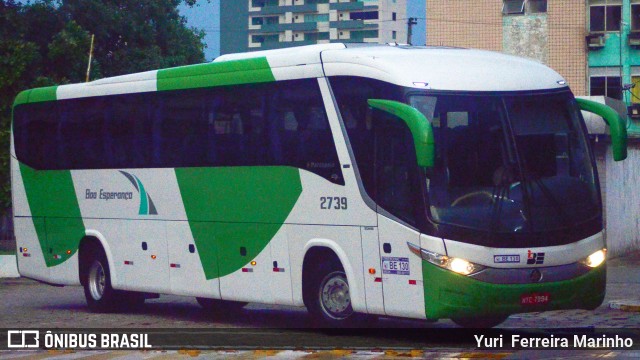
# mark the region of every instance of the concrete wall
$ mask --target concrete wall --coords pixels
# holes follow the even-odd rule
[[[607,244],[610,256],[621,256],[631,249],[640,249],[640,191],[637,190],[640,182],[640,142],[636,141],[628,145],[628,158],[621,162],[613,162],[611,148],[608,147],[606,158],[606,188],[606,204]]]
[[[510,54],[530,58],[546,64],[549,58],[548,33],[547,14],[537,14],[533,15],[513,16],[503,16],[503,52]]]

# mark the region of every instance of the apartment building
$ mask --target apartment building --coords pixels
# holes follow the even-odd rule
[[[565,77],[576,95],[583,96],[603,96],[624,101],[627,105],[640,102],[640,0],[459,0],[455,1],[427,0],[427,43],[431,45],[448,45],[488,49],[536,59],[548,65]],[[623,85],[637,84],[631,91],[623,90]]]
[[[221,1],[221,54],[333,42],[407,43],[406,0],[239,0],[235,1]]]
[[[614,107],[622,114],[627,114],[629,140],[628,159],[620,163],[612,161],[605,128],[599,119],[593,119],[590,127],[602,191],[609,251],[615,256],[632,249],[640,249],[640,224],[636,220],[640,207],[640,192],[636,190],[640,177],[640,116],[631,114],[640,112],[640,0],[427,0],[427,44],[487,49],[535,59],[553,68],[565,78],[576,96],[591,96]]]

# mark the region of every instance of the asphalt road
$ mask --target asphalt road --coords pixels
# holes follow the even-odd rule
[[[15,279],[0,279],[0,328],[42,327],[111,328],[145,327],[156,328],[305,328],[313,326],[304,308],[249,304],[242,311],[223,314],[210,314],[200,308],[194,298],[175,296],[162,296],[158,299],[149,299],[141,310],[123,314],[99,314],[88,312],[81,287],[53,287],[23,278]],[[608,261],[607,282],[607,295],[602,306],[594,311],[569,310],[513,315],[499,327],[504,328],[556,328],[579,327],[640,328],[640,312],[629,312],[611,309],[607,305],[612,301],[640,301],[640,253]],[[457,326],[450,321],[444,320],[433,323],[422,321],[382,318],[376,325],[383,328],[450,328]]]
[[[82,287],[53,287],[25,279],[0,279],[0,328],[18,329],[31,328],[75,328],[204,329],[213,334],[232,334],[232,339],[249,340],[254,346],[279,348],[290,346],[305,348],[352,347],[363,349],[399,348],[406,349],[423,349],[431,345],[422,338],[457,326],[450,321],[442,320],[434,323],[402,319],[382,318],[375,324],[376,329],[367,331],[352,331],[332,333],[322,329],[315,329],[305,309],[291,307],[250,304],[240,311],[218,314],[212,314],[200,308],[194,298],[174,296],[162,296],[158,299],[148,300],[142,309],[127,313],[107,314],[91,313],[86,306]],[[640,300],[640,255],[632,258],[610,261],[608,271],[607,298],[602,306],[594,311],[570,310],[513,315],[501,325],[500,329],[540,328],[609,329],[613,331],[628,329],[640,329],[640,312],[615,310],[608,307],[609,301]],[[434,355],[452,352],[445,344],[435,344],[439,348]],[[9,355],[0,353],[0,359]],[[634,351],[635,355],[640,357],[640,352]]]
[[[99,314],[90,312],[86,306],[82,287],[53,287],[23,278],[19,279],[0,279],[0,328],[48,327],[101,328],[293,328],[305,328],[313,327],[305,308],[250,304],[240,311],[223,314],[211,314],[200,308],[194,298],[175,296],[162,296],[158,299],[148,299],[143,308],[129,313]],[[556,328],[579,327],[640,328],[640,312],[627,312],[608,308],[608,301],[640,297],[640,282],[636,284],[627,282],[620,283],[609,280],[607,298],[602,306],[594,311],[578,310],[565,310],[539,313],[515,314],[502,324],[499,328]],[[385,328],[451,328],[457,326],[446,319],[433,323],[421,321],[387,318],[382,318],[375,326]]]

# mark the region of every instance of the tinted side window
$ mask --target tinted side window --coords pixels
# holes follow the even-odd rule
[[[376,202],[377,196],[375,180],[375,140],[372,114],[367,102],[368,99],[387,99],[401,101],[402,97],[401,90],[397,87],[390,84],[375,80],[355,77],[335,77],[330,79],[333,92],[336,98],[343,122],[346,129],[351,147],[354,154],[362,182],[367,194]]]
[[[418,179],[416,154],[412,135],[408,127],[398,118],[378,110],[373,110],[372,115],[375,132],[375,169],[377,202],[381,207],[410,224],[416,225],[416,215],[420,201],[420,193]]]
[[[319,88],[315,79],[308,79],[269,84],[150,93],[131,94],[20,105],[14,110],[14,136],[17,156],[21,161],[37,169],[72,169],[228,166],[293,166],[313,172],[337,184],[345,184]]]

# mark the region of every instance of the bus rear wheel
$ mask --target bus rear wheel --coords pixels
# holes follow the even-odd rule
[[[102,251],[94,250],[92,255],[89,260],[89,265],[84,273],[85,278],[83,282],[85,296],[89,309],[95,312],[110,312],[115,309],[117,294],[115,290],[111,287],[110,272],[109,266],[106,257]]]
[[[144,294],[135,292],[116,290],[111,287],[110,269],[106,257],[103,250],[94,246],[90,251],[90,253],[86,260],[88,263],[84,275],[83,283],[85,296],[88,306],[91,311],[104,313],[125,310],[138,310],[144,303],[145,299]]]

